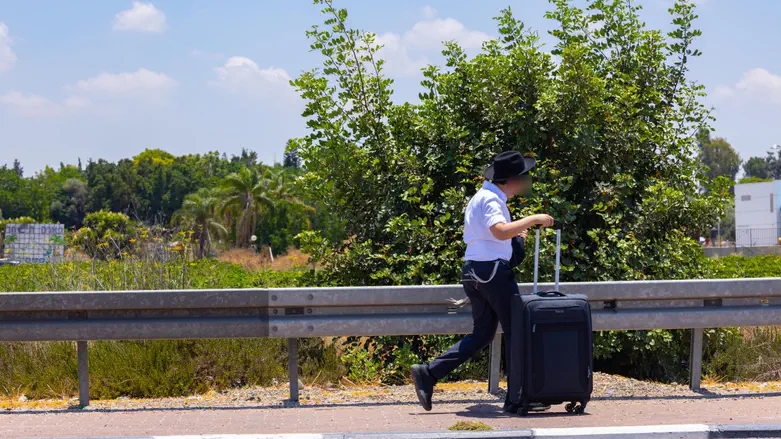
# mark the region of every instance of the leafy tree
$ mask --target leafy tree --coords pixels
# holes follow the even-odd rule
[[[231,161],[233,163],[238,164],[244,167],[255,167],[258,162],[258,157],[256,152],[242,148],[241,155],[239,156],[232,156]]]
[[[285,251],[294,244],[294,238],[299,232],[311,230],[311,218],[317,214],[316,209],[301,200],[296,193],[296,188],[291,184],[292,168],[276,167],[266,170],[264,177],[266,180],[270,198],[275,200],[269,211],[259,217],[258,225],[253,229],[258,238],[259,244],[270,245],[276,255]]]
[[[291,168],[297,170],[301,168],[301,160],[299,156],[297,144],[293,140],[289,140],[287,143],[285,152],[284,156],[283,165],[286,168]]]
[[[765,179],[770,178],[770,173],[768,160],[760,157],[751,157],[743,164],[743,168],[745,177],[753,177],[761,179]]]
[[[227,229],[220,221],[218,211],[221,192],[204,188],[197,192],[186,196],[181,208],[174,214],[174,220],[182,224],[184,224],[195,232],[195,238],[198,243],[198,257],[202,258],[209,254],[214,239],[225,238],[229,233]]]
[[[102,210],[135,215],[139,205],[135,190],[137,175],[132,161],[126,159],[120,160],[116,164],[101,159],[96,162],[91,160],[88,163],[85,171],[89,192],[87,209],[90,213]]]
[[[699,158],[703,165],[708,168],[708,177],[712,180],[717,177],[722,176],[734,181],[742,162],[738,154],[724,138],[718,138],[711,139],[708,131],[703,129],[698,136]]]
[[[480,184],[478,176],[495,153],[515,149],[539,158],[534,193],[512,209],[515,216],[545,211],[566,221],[563,278],[573,280],[668,278],[697,276],[702,253],[691,238],[722,215],[730,182],[718,177],[711,184],[696,158],[695,133],[708,122],[708,112],[701,103],[704,88],[688,80],[688,60],[699,55],[692,43],[701,33],[693,27],[694,7],[689,1],[677,1],[671,10],[674,28],[668,35],[644,27],[636,7],[625,1],[589,0],[584,11],[563,0],[556,0],[548,17],[558,24],[551,34],[558,41],[550,54],[542,49],[539,38],[505,9],[497,18],[500,38],[484,43],[482,52],[471,60],[456,43],[444,43],[445,67],[427,66],[419,104],[392,104],[392,81],[384,77],[374,34],[348,28],[346,10],[333,8],[331,0],[317,0],[326,15],[325,28],[315,27],[308,33],[312,49],[323,56],[323,69],[306,72],[292,82],[307,103],[304,113],[311,133],[298,141],[307,174],[302,180],[308,192],[325,203],[329,212],[344,220],[350,240],[333,243],[315,232],[301,235],[315,258],[324,261],[327,273],[342,284],[381,284],[458,282],[462,249],[462,215],[465,204]]]
[[[12,218],[29,215],[31,211],[32,200],[31,195],[27,190],[27,182],[12,169],[4,165],[0,170],[0,209],[5,217]]]
[[[86,206],[88,199],[88,190],[86,182],[76,178],[70,178],[65,181],[62,190],[62,199],[58,199],[52,202],[50,207],[51,215],[51,219],[56,222],[64,224],[68,228],[74,227],[80,229],[86,210]]]
[[[781,150],[776,154],[771,153],[773,152],[768,152],[766,159],[767,164],[768,168],[769,177],[775,179],[781,179]]]
[[[18,159],[14,159],[13,165],[13,169],[16,174],[17,174],[19,178],[23,178],[24,177],[24,173],[23,168],[19,160]]]

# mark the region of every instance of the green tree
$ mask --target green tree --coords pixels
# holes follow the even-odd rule
[[[56,222],[64,224],[66,228],[80,228],[84,217],[86,213],[86,206],[88,199],[88,190],[86,182],[76,178],[68,178],[63,185],[61,198],[55,200],[51,203],[50,212],[51,219]]]
[[[688,61],[700,53],[692,45],[701,33],[692,26],[696,16],[691,2],[679,1],[671,8],[673,30],[667,34],[644,27],[637,8],[625,1],[589,0],[584,11],[563,0],[557,0],[547,17],[557,23],[551,34],[557,42],[550,53],[542,49],[538,36],[506,10],[497,17],[500,38],[484,43],[482,52],[471,60],[456,43],[444,43],[445,67],[427,66],[419,104],[392,104],[391,80],[384,76],[374,35],[348,28],[346,10],[333,8],[330,0],[318,0],[327,18],[325,25],[308,31],[312,49],[323,56],[323,69],[304,73],[292,83],[305,99],[310,134],[298,141],[307,173],[303,180],[306,190],[326,204],[329,212],[344,220],[350,240],[334,243],[313,232],[302,235],[314,257],[321,260],[335,281],[346,284],[432,283],[457,282],[462,254],[462,209],[480,183],[478,176],[493,155],[506,150],[518,150],[539,158],[533,194],[511,209],[516,216],[545,211],[569,222],[564,237],[564,279],[573,280],[637,279],[697,276],[702,255],[692,237],[722,214],[730,183],[721,177],[710,182],[696,158],[695,133],[708,122],[708,111],[701,103],[704,88],[688,80]]]
[[[742,163],[738,153],[733,148],[726,139],[718,137],[712,139],[706,130],[702,130],[698,136],[699,158],[702,164],[708,168],[708,176],[711,181],[720,175],[734,181]]]
[[[136,218],[139,208],[139,204],[135,189],[138,176],[132,160],[124,159],[114,163],[102,159],[95,161],[89,160],[85,172],[89,190],[87,209],[88,213],[105,210],[132,215]]]
[[[287,143],[283,161],[283,166],[286,168],[291,168],[297,170],[301,168],[301,160],[298,151],[298,146],[294,140],[289,140]]]
[[[751,157],[743,164],[743,168],[745,177],[753,177],[761,179],[766,179],[771,177],[768,160],[760,157]]]
[[[777,179],[781,179],[781,151],[778,151],[776,155],[769,151],[766,160],[768,167],[769,178]]]
[[[262,209],[272,207],[274,203],[269,186],[269,181],[257,170],[244,167],[239,172],[229,175],[223,180],[222,185],[226,194],[222,206],[222,212],[235,212],[236,216],[236,245],[249,245],[252,232],[257,226],[257,215]]]
[[[24,177],[24,173],[23,168],[19,160],[18,159],[14,159],[13,165],[13,169],[19,178],[23,178]]]
[[[220,222],[220,218],[218,213],[221,193],[218,190],[202,188],[197,192],[186,196],[181,208],[174,215],[174,221],[185,225],[195,231],[195,238],[198,243],[198,257],[202,258],[209,254],[214,240],[227,237],[228,231],[226,227]]]
[[[295,174],[293,168],[283,167],[276,167],[264,171],[270,198],[273,199],[273,205],[260,216],[257,227],[253,229],[258,238],[258,243],[271,246],[275,254],[280,254],[295,244],[295,236],[302,231],[307,231],[311,229],[312,219],[317,213],[316,209],[300,199],[297,194],[297,188],[291,182]]]

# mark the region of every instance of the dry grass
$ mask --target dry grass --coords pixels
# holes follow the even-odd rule
[[[455,424],[449,427],[448,430],[455,431],[489,431],[494,428],[482,422],[476,421],[460,421]]]
[[[248,248],[238,248],[225,250],[217,258],[222,262],[236,264],[250,271],[270,270],[277,271],[288,271],[292,269],[306,265],[309,259],[309,255],[302,252],[298,249],[294,248],[290,248],[285,255],[275,257],[272,263],[272,261],[267,247],[263,247],[259,252]]]

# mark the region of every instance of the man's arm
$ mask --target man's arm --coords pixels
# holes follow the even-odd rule
[[[499,240],[507,240],[534,226],[539,225],[545,227],[553,226],[554,220],[550,215],[544,214],[536,214],[507,223],[498,223],[493,225],[489,229],[494,237]]]

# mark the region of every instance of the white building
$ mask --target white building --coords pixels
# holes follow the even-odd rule
[[[781,202],[781,180],[768,182],[739,184],[735,185],[735,209],[736,247],[778,245],[781,230],[781,210],[778,206]]]

